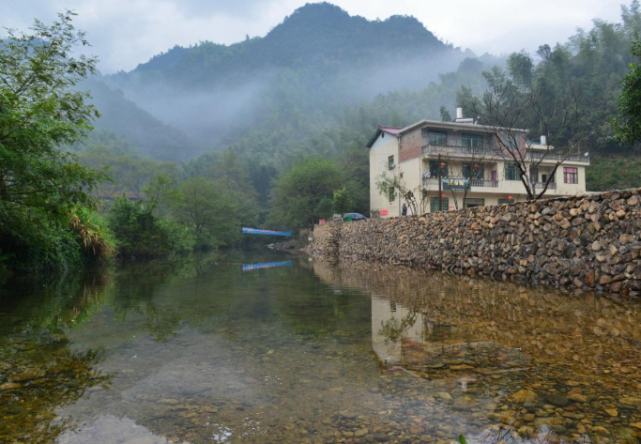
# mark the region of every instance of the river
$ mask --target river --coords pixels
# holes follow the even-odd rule
[[[275,252],[243,253],[235,252],[179,261],[129,265],[89,273],[43,278],[13,278],[0,285],[0,443],[116,444],[198,443],[453,443],[462,433],[469,443],[636,443],[641,435],[641,302],[613,296],[561,292],[385,265],[354,262],[335,266],[303,256]]]

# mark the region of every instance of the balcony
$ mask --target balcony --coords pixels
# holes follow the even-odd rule
[[[480,179],[471,179],[470,182],[471,187],[495,188],[499,188],[499,181],[488,180]]]
[[[509,154],[502,155],[498,150],[488,146],[473,147],[457,145],[422,145],[422,156],[435,156],[440,154],[450,158],[454,158],[475,159],[479,160],[488,159],[503,159],[507,161],[509,158]],[[576,154],[570,155],[534,151],[529,150],[525,159],[531,162],[568,162],[590,165],[590,157]]]
[[[545,184],[546,183],[538,182],[534,184],[535,191],[536,190],[542,190],[545,188]],[[548,186],[547,190],[556,190],[557,188],[557,184],[553,182],[552,182],[548,184]]]
[[[497,181],[480,179],[472,179],[472,180],[457,178],[442,178],[443,181],[451,180],[453,188],[462,190],[469,186],[471,188],[498,188],[501,182]],[[435,178],[423,178],[423,187],[427,189],[438,189],[438,180]],[[444,182],[442,185],[444,190],[450,190],[450,185]]]
[[[533,151],[529,151],[528,156],[531,161],[535,162],[540,161],[544,158],[544,161],[561,162],[565,162],[580,163],[588,165],[590,164],[590,160],[589,156],[575,155],[556,154],[552,153],[541,152]]]
[[[422,146],[422,156],[434,156],[440,154],[449,157],[484,159],[493,158],[499,158],[496,152],[487,147],[474,147],[455,145],[426,145]]]

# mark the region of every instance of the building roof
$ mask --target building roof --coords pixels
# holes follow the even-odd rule
[[[473,131],[491,132],[493,133],[497,131],[497,127],[492,126],[469,123],[447,122],[425,119],[401,129],[397,134],[402,134],[423,126],[435,126],[448,129],[465,129]],[[519,131],[525,133],[528,131],[524,129],[514,129],[515,131]]]
[[[402,128],[397,127],[393,127],[381,126],[379,125],[377,130],[375,134],[370,140],[367,145],[367,148],[371,148],[381,134],[384,132],[395,136],[399,134],[402,129]]]

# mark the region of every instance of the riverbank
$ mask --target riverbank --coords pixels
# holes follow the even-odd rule
[[[499,280],[618,293],[641,297],[641,189],[633,189],[595,194],[526,202],[509,205],[492,206],[395,218],[373,219],[356,223],[331,223],[315,226],[312,244],[305,250],[312,255],[322,256],[334,261],[354,259],[431,268],[454,274],[486,276]]]

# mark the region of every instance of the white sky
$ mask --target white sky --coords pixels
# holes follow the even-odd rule
[[[0,26],[21,29],[29,28],[35,17],[49,24],[57,13],[70,8],[79,14],[75,22],[77,27],[87,32],[88,39],[93,45],[93,51],[101,60],[99,67],[103,73],[132,69],[152,56],[176,45],[186,46],[204,40],[228,44],[243,40],[246,36],[263,36],[297,8],[308,2],[304,0],[0,0]],[[485,52],[496,54],[507,53],[524,49],[533,53],[540,44],[563,42],[580,27],[590,29],[593,17],[618,22],[620,18],[620,5],[628,0],[395,0],[336,0],[331,1],[353,15],[360,15],[369,19],[385,19],[392,15],[413,15],[441,39],[460,47],[471,49],[479,55]]]

